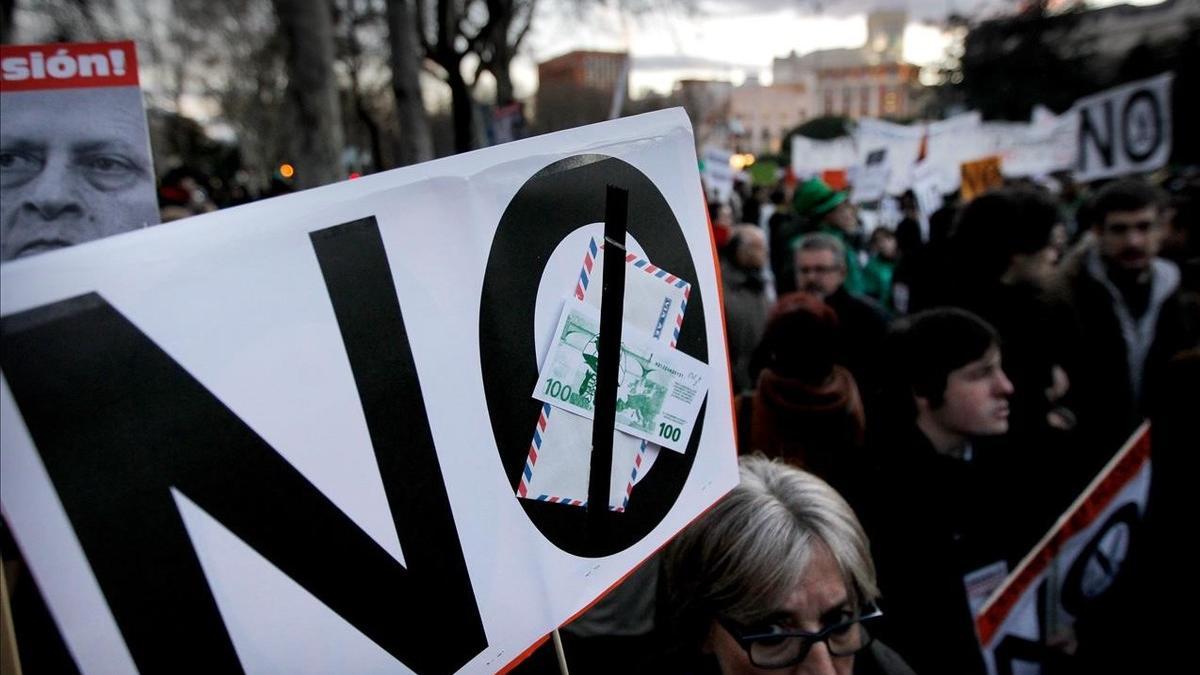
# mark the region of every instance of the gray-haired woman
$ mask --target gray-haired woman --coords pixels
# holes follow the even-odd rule
[[[741,483],[702,518],[682,533],[668,550],[665,558],[666,614],[675,639],[674,667],[678,672],[735,674],[764,672],[911,675],[912,671],[894,652],[871,639],[871,626],[882,615],[875,605],[878,593],[866,536],[849,505],[828,484],[809,473],[758,455],[740,459]]]

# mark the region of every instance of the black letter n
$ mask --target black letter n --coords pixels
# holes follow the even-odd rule
[[[3,346],[0,364],[29,431],[139,670],[143,672],[238,672],[242,670],[170,492],[173,486],[377,644],[418,673],[452,673],[484,649],[487,643],[442,477],[401,312],[377,226],[371,217],[311,234],[351,364],[406,566],[392,557],[148,337],[97,294],[84,295],[7,317],[0,324]]]

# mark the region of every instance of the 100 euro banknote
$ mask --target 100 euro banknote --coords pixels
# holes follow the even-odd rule
[[[685,451],[707,390],[708,365],[677,350],[666,347],[660,342],[633,337],[634,331],[623,329],[618,367],[616,407],[616,428],[633,436],[651,441],[679,452]],[[551,405],[584,417],[593,418],[597,383],[599,314],[594,307],[570,298],[564,306],[550,350],[543,364],[533,397]]]

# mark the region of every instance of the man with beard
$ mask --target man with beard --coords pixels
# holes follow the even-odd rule
[[[1063,273],[1060,288],[1073,311],[1078,333],[1067,369],[1073,381],[1082,440],[1095,459],[1082,469],[1086,477],[1095,473],[1155,405],[1156,382],[1162,377],[1165,363],[1177,352],[1196,343],[1196,320],[1179,295],[1180,274],[1176,265],[1158,256],[1165,234],[1161,194],[1156,189],[1140,180],[1128,179],[1112,182],[1097,193],[1088,211],[1096,246]]]

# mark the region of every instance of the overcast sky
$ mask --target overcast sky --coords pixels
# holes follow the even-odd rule
[[[654,8],[633,17],[600,4],[583,21],[565,16],[560,2],[540,2],[538,16],[526,43],[523,56],[515,63],[513,74],[519,97],[531,94],[536,87],[536,62],[576,49],[628,50],[635,59],[630,81],[635,96],[645,89],[669,92],[675,81],[683,77],[726,79],[739,84],[750,74],[769,82],[771,60],[795,51],[801,54],[819,49],[862,46],[866,38],[866,12],[875,9],[905,9],[910,21],[905,33],[905,59],[923,66],[940,60],[949,41],[936,23],[952,13],[978,18],[1010,12],[1018,5],[1018,0],[694,0],[699,10],[691,16],[672,0],[642,0],[638,4]],[[1125,0],[1091,0],[1095,5],[1114,4]],[[1141,5],[1161,0],[1131,0]]]

